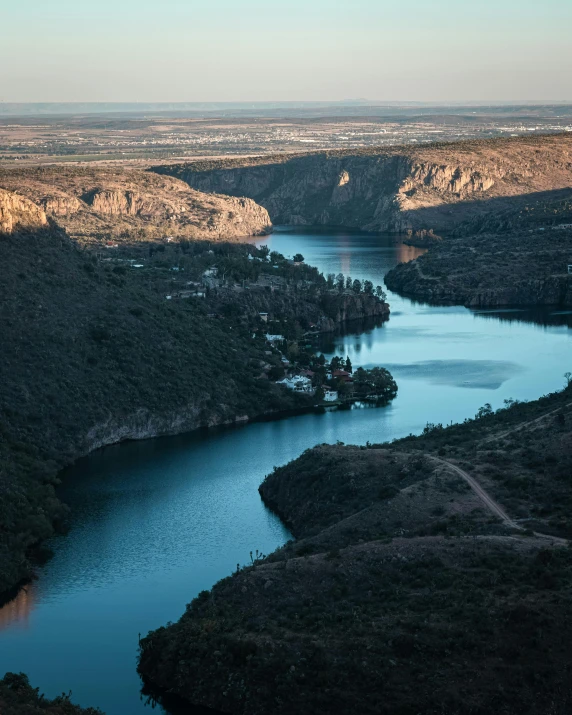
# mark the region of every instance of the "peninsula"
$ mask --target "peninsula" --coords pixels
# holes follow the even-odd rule
[[[572,505],[572,387],[530,403],[513,403],[494,414],[488,405],[460,426],[427,425],[423,435],[385,444],[358,446],[317,446],[268,476],[259,489],[264,502],[279,514],[297,538],[269,556],[262,555],[193,600],[178,623],[153,631],[141,642],[139,670],[158,689],[232,715],[368,713],[445,715],[496,712],[508,715],[564,713],[572,704],[569,649],[572,572],[570,509]]]
[[[0,593],[7,591],[34,572],[29,557],[55,529],[65,528],[67,509],[57,497],[58,472],[79,457],[109,443],[177,433],[311,408],[322,400],[314,391],[290,390],[278,382],[288,374],[294,376],[312,361],[306,334],[333,330],[350,320],[384,321],[390,312],[382,291],[350,279],[337,284],[308,265],[248,244],[222,242],[217,234],[212,241],[190,241],[177,235],[177,229],[188,230],[187,215],[165,235],[165,222],[154,215],[106,212],[112,202],[86,206],[80,197],[71,216],[64,211],[76,188],[77,173],[65,177],[65,203],[44,203],[37,185],[23,183],[22,194],[0,189],[0,258],[3,266],[1,327],[2,341],[0,416]],[[192,193],[195,217],[204,209],[213,212],[213,224],[242,231],[238,210],[231,224],[221,207],[228,201]],[[100,235],[100,224],[117,220],[118,233]],[[267,221],[266,211],[258,208],[259,228]],[[84,186],[93,186],[92,176],[80,172]],[[281,346],[275,347],[273,335],[281,335]],[[3,176],[1,185],[17,180]]]

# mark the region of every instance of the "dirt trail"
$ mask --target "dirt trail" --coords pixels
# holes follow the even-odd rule
[[[525,529],[508,516],[506,512],[483,488],[477,480],[460,467],[444,459],[430,455],[426,455],[429,459],[442,465],[452,470],[469,484],[472,489],[491,512],[497,516],[509,527],[517,530],[524,531]],[[534,536],[548,540],[554,544],[563,545],[568,545],[568,540],[563,538],[534,532]]]
[[[527,422],[521,423],[510,429],[502,433],[487,437],[480,441],[478,444],[483,444],[500,439],[502,439],[510,434],[526,428],[532,425],[540,423],[548,417],[568,408],[572,407],[572,402],[570,402],[561,407],[558,408]]]
[[[501,519],[505,523],[512,528],[521,528],[511,519],[500,505],[491,497],[487,493],[481,486],[474,477],[470,475],[465,471],[456,465],[448,461],[438,457],[427,455],[431,460],[439,463],[447,467],[455,472],[465,480],[489,510]]]

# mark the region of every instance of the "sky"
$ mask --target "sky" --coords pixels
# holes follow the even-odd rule
[[[2,35],[0,46],[0,102],[119,101],[123,102],[326,101],[360,98],[383,101],[572,101],[572,0],[276,0],[0,0]]]

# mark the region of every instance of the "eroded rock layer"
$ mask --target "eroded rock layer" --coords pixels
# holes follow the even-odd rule
[[[17,170],[0,171],[0,187],[19,194],[20,201],[29,200],[64,227],[73,238],[87,243],[100,241],[104,238],[115,241],[130,240],[151,240],[164,237],[222,239],[265,234],[270,230],[271,224],[267,211],[248,198],[204,194],[192,189],[182,181],[149,173],[124,169],[98,169],[56,166]]]
[[[526,204],[534,203],[551,192],[572,187],[572,135],[554,135],[548,136],[438,144],[421,147],[389,147],[375,150],[339,151],[293,156],[287,155],[249,159],[225,160],[155,167],[154,171],[180,178],[197,190],[251,197],[267,209],[274,223],[309,225],[335,225],[371,231],[403,231],[420,229],[451,230],[461,222],[479,220],[494,214],[500,215]]]

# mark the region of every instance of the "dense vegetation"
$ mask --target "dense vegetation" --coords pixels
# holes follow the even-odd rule
[[[386,275],[385,282],[389,288],[418,299],[436,302],[460,303],[468,306],[547,305],[572,306],[572,274],[568,274],[568,265],[572,265],[572,228],[538,228],[532,229],[512,230],[501,233],[481,233],[434,242],[427,253],[410,263],[399,264]],[[565,219],[571,221],[572,212]]]
[[[196,299],[167,301],[164,296],[172,289],[172,272],[157,265],[135,270],[129,264],[106,261],[78,248],[64,233],[54,227],[48,230],[1,236],[0,259],[2,266],[0,331],[2,335],[2,358],[0,368],[0,593],[30,572],[25,555],[32,544],[52,534],[52,525],[64,522],[66,510],[56,497],[57,473],[62,466],[99,445],[118,440],[172,433],[233,420],[237,416],[254,417],[264,412],[304,406],[308,398],[288,393],[260,376],[264,366],[279,360],[266,352],[268,347],[262,335],[253,338],[249,322],[222,313],[210,318],[208,301]],[[180,247],[155,254],[171,263],[175,254],[184,254]],[[217,260],[207,243],[202,248],[209,263]],[[214,247],[224,253],[224,245]],[[267,294],[267,306],[273,295]]]
[[[24,674],[7,673],[0,682],[0,714],[5,715],[103,715],[99,709],[87,708],[82,708],[72,703],[69,695],[63,694],[51,700],[47,699],[40,693],[38,688],[33,688]]]
[[[572,602],[572,551],[565,542],[538,534],[572,535],[569,518],[572,494],[572,388],[570,384],[565,390],[530,403],[511,403],[495,414],[486,404],[473,419],[456,426],[427,425],[423,435],[382,445],[317,447],[269,475],[260,488],[264,500],[289,526],[298,539],[267,557],[257,554],[252,563],[197,597],[178,623],[152,632],[142,643],[139,668],[153,682],[188,699],[229,713],[329,713],[423,715],[563,715],[572,709],[572,665],[568,646],[572,633],[568,615]],[[507,509],[516,526],[500,520],[452,467],[458,463]]]

